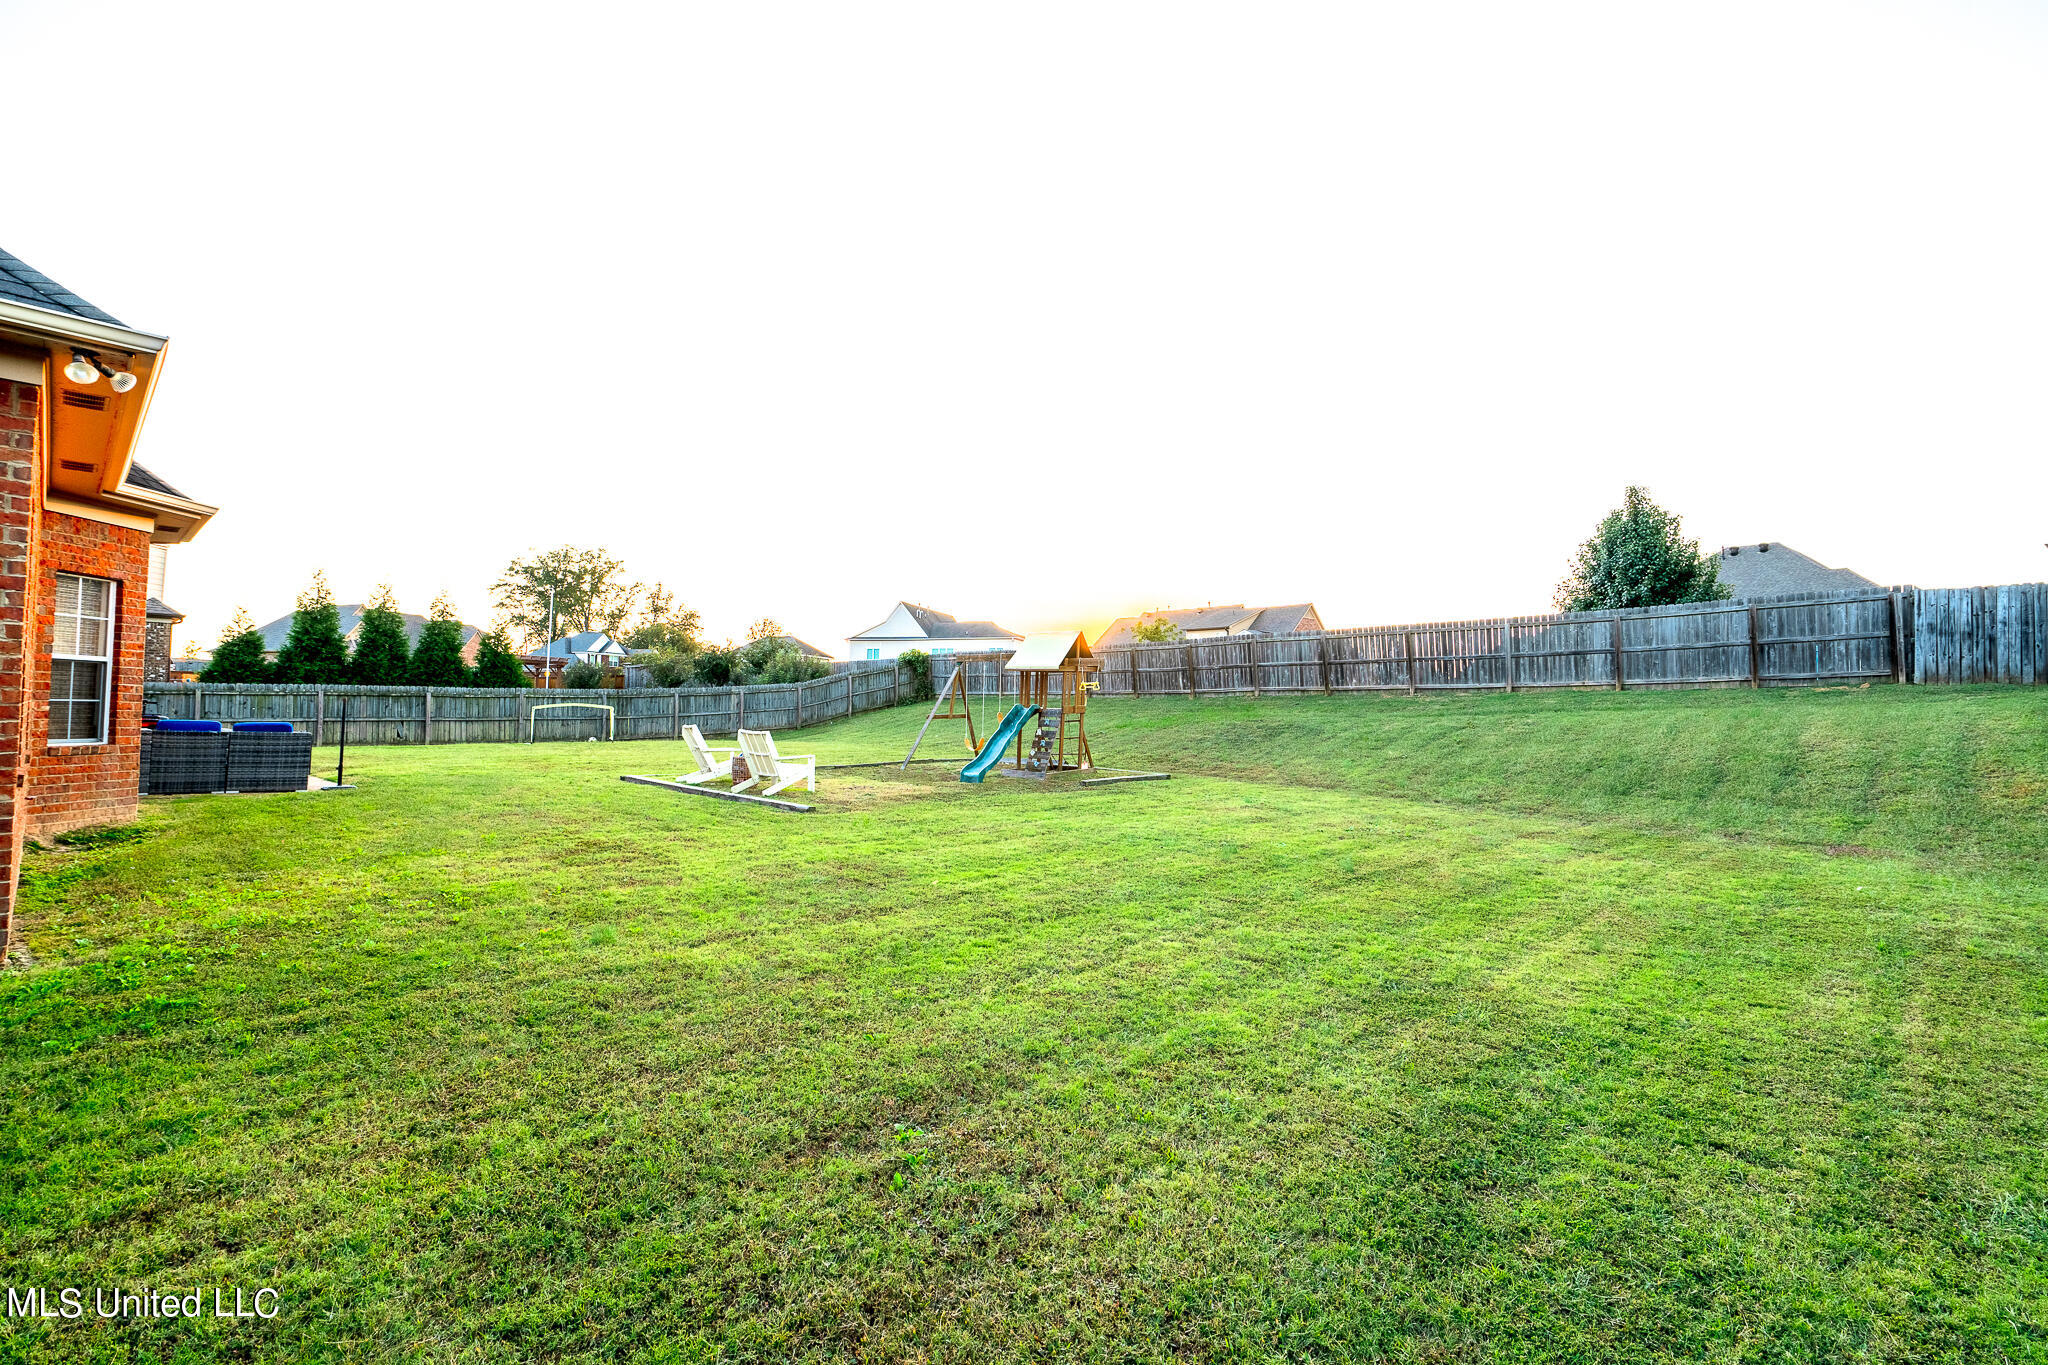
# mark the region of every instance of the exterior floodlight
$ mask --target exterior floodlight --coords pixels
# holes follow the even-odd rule
[[[99,368],[81,352],[74,351],[72,361],[64,367],[63,374],[74,383],[88,385],[96,382],[99,377]]]
[[[117,394],[125,393],[134,388],[138,381],[135,375],[126,371],[117,371],[110,374],[109,379],[112,390]]]

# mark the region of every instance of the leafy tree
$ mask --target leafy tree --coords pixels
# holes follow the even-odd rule
[[[783,626],[773,618],[763,617],[753,622],[748,628],[745,639],[750,644],[781,637],[787,634]]]
[[[272,675],[275,681],[310,684],[346,683],[350,678],[347,647],[340,630],[338,608],[323,572],[317,570],[307,589],[298,597],[289,634],[277,657]]]
[[[771,684],[801,682],[829,676],[831,669],[830,661],[804,653],[793,646],[785,646],[772,652],[754,669],[749,681]]]
[[[653,686],[667,688],[691,685],[696,681],[696,666],[697,652],[658,651],[652,654],[637,656],[633,662],[645,669]]]
[[[907,667],[912,671],[913,687],[911,694],[905,700],[911,702],[929,702],[935,699],[935,683],[932,675],[931,656],[925,651],[912,649],[903,651],[897,656],[895,661],[899,668]]]
[[[737,682],[747,667],[737,648],[727,644],[703,649],[692,656],[692,666],[696,684],[703,686],[726,686]]]
[[[379,587],[372,599],[365,605],[350,665],[351,680],[363,684],[402,684],[409,678],[410,650],[405,619],[399,610],[390,584]]]
[[[1174,643],[1184,638],[1184,632],[1176,623],[1164,617],[1155,617],[1142,620],[1130,630],[1132,640],[1148,643]]]
[[[272,665],[266,659],[263,639],[245,610],[238,608],[200,677],[204,683],[254,683],[270,680]]]
[[[470,685],[470,669],[462,657],[463,629],[453,605],[445,593],[435,599],[412,656],[410,677],[413,684],[434,687],[456,687]]]
[[[590,689],[602,687],[604,671],[600,665],[589,660],[577,659],[569,664],[562,674],[562,687],[576,689]]]
[[[561,636],[598,628],[612,634],[622,630],[642,589],[624,579],[623,564],[604,550],[565,546],[512,561],[493,587],[493,602],[507,624],[532,645],[548,642],[550,589],[554,592],[554,635]]]
[[[1719,580],[1715,558],[1700,553],[1698,541],[1684,538],[1679,517],[1657,506],[1642,487],[1628,486],[1623,506],[1602,519],[1594,535],[1579,548],[1570,576],[1556,589],[1555,604],[1563,611],[1611,610],[1717,600],[1730,596]]]
[[[621,641],[635,649],[653,649],[669,653],[685,654],[696,649],[701,620],[698,612],[675,602],[673,594],[658,581],[647,589],[647,599],[640,622]]]
[[[531,687],[531,681],[525,669],[512,649],[503,629],[497,628],[485,634],[479,643],[475,665],[471,674],[471,685],[479,687],[518,688]]]

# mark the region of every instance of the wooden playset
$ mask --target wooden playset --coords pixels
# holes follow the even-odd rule
[[[1085,716],[1089,693],[1095,690],[1100,666],[1080,631],[1029,635],[1005,664],[1004,674],[1015,679],[1015,699],[985,743],[978,734],[964,667],[957,667],[944,685],[904,761],[906,768],[935,720],[965,721],[965,746],[974,756],[961,771],[962,782],[980,783],[991,770],[1001,775],[1040,778],[1057,771],[1091,770],[1095,767],[1086,732]],[[1005,763],[1005,750],[1013,751]]]

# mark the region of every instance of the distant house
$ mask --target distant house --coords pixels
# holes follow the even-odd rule
[[[1163,620],[1173,623],[1186,639],[1204,639],[1246,634],[1271,635],[1289,632],[1323,630],[1323,625],[1312,602],[1279,606],[1253,607],[1236,604],[1190,609],[1149,611],[1135,617],[1122,617],[1111,623],[1093,647],[1098,651],[1127,647],[1135,642],[1131,632],[1139,625]]]
[[[1010,649],[1024,636],[987,620],[961,621],[950,615],[908,602],[898,602],[883,622],[847,638],[848,658],[855,660],[893,659],[907,650],[920,650],[935,654]]]
[[[521,655],[519,660],[533,684],[544,687],[561,687],[561,676],[570,665],[580,662],[591,663],[605,669],[619,668],[631,655],[647,652],[630,648],[602,631],[593,630],[576,633],[553,641],[543,648]]]
[[[177,658],[170,661],[168,673],[168,681],[177,682],[195,682],[200,680],[201,675],[210,662],[210,656]]]
[[[168,545],[153,542],[149,549],[143,661],[144,681],[172,681],[172,639],[174,627],[186,618],[183,613],[165,603]]]
[[[607,666],[617,666],[635,651],[601,631],[585,631],[555,640],[541,650],[534,651],[526,657],[534,659],[562,660],[564,664],[581,661]]]
[[[1735,598],[1762,597],[1802,593],[1826,593],[1881,586],[1849,569],[1831,568],[1777,541],[1723,547],[1716,562],[1720,580]]]
[[[143,663],[143,677],[146,682],[172,681],[172,660],[171,654],[173,628],[186,618],[183,613],[167,605],[154,595],[146,597]]]
[[[263,639],[266,659],[274,661],[288,638],[293,618],[287,615],[257,628]],[[349,648],[354,649],[360,632],[365,604],[337,604],[340,631]],[[464,623],[462,654],[465,663],[473,667],[483,632],[480,628]],[[409,645],[415,649],[428,618],[414,613],[402,613]]]

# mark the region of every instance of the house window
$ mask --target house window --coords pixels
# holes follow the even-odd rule
[[[879,647],[869,647],[866,651],[866,659],[871,660],[879,660],[881,656],[881,652]]]
[[[107,739],[116,584],[110,580],[61,573],[56,576],[56,606],[49,698],[49,742],[54,744],[103,743]]]
[[[934,655],[952,655],[955,651],[954,647],[943,647],[935,646],[930,652]]]

